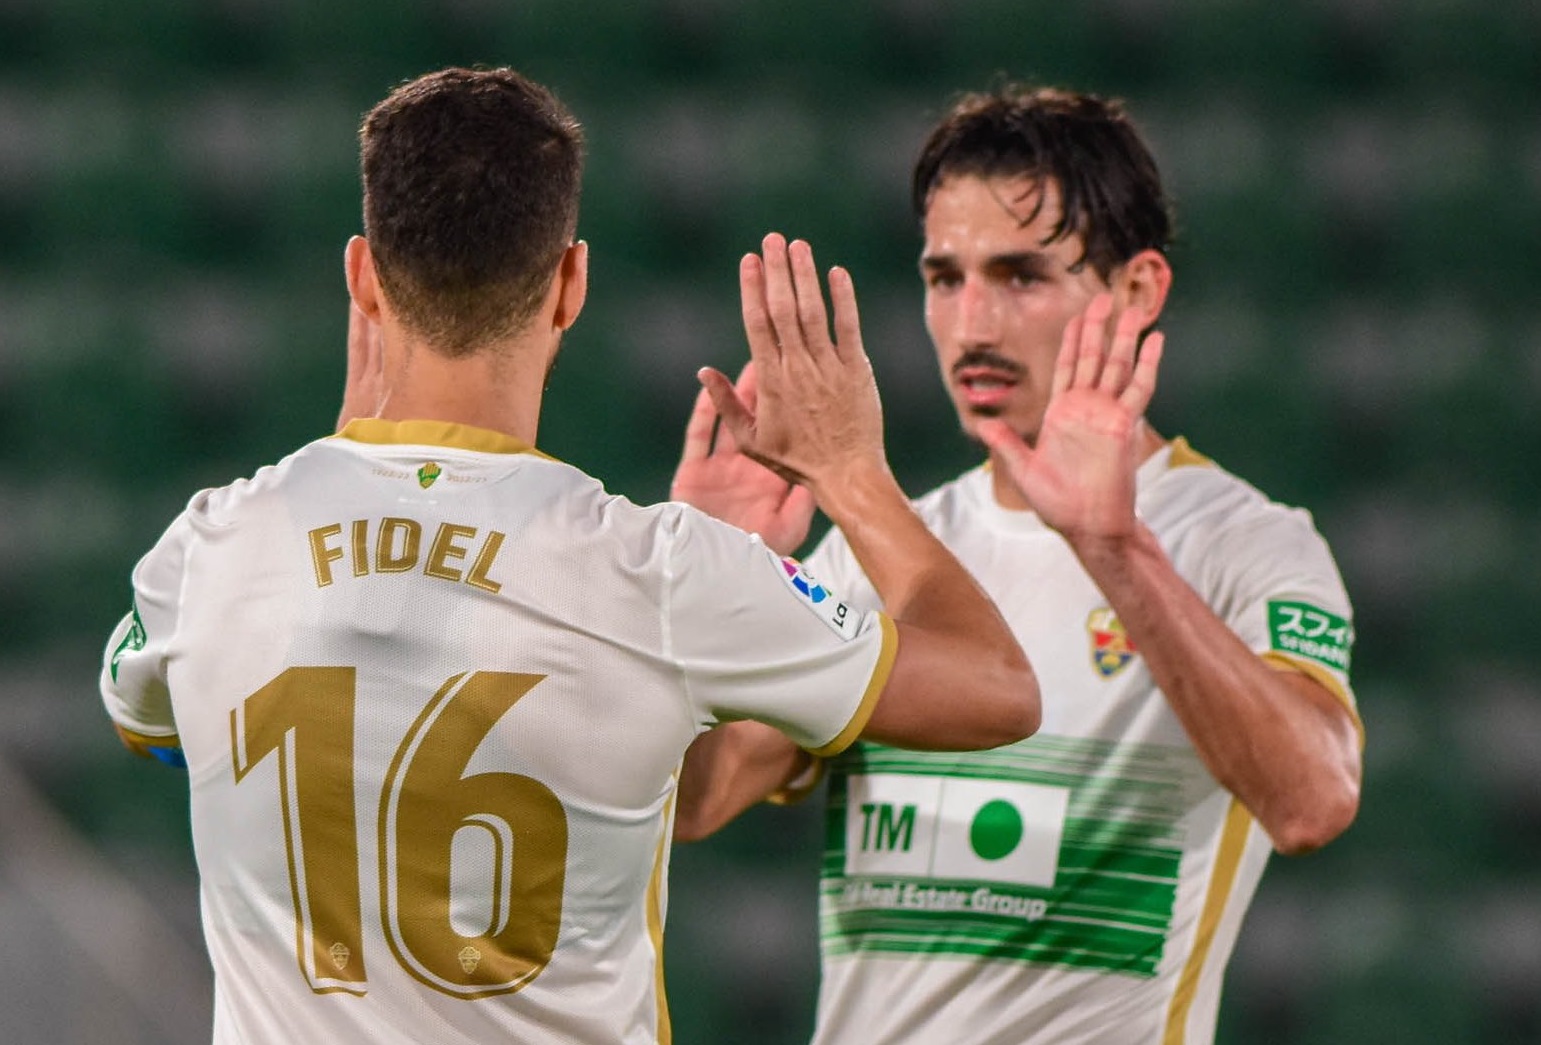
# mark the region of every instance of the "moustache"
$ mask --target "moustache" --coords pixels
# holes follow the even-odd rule
[[[955,377],[960,371],[973,367],[983,367],[1004,372],[1014,377],[1019,377],[1025,373],[1025,367],[1016,361],[985,349],[969,350],[952,365],[951,372]]]

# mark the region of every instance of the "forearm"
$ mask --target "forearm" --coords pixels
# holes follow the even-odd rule
[[[896,668],[864,736],[901,746],[943,749],[983,748],[1017,740],[1035,731],[1042,715],[1036,678],[1012,630],[975,579],[926,527],[885,467],[846,476],[834,490],[814,489],[822,507],[840,530],[900,633]],[[940,699],[951,702],[957,713],[941,723],[934,706]]]
[[[778,791],[806,770],[812,757],[773,727],[751,720],[723,724],[697,737],[686,751],[678,784],[673,838],[677,841],[695,841],[711,835],[747,809]]]
[[[1273,669],[1243,643],[1176,572],[1150,530],[1140,525],[1132,535],[1114,541],[1072,540],[1077,555],[1118,616],[1208,769],[1255,815],[1281,852],[1305,852],[1325,844],[1347,827],[1357,811],[1360,771],[1358,736],[1352,715],[1328,689],[1304,675]]]

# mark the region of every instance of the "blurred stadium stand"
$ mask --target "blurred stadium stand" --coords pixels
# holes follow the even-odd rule
[[[733,367],[740,355],[734,263],[770,227],[811,238],[822,261],[854,270],[901,478],[916,493],[972,462],[938,385],[921,321],[906,178],[921,133],[952,93],[1004,74],[1121,94],[1152,135],[1179,207],[1181,233],[1157,421],[1278,498],[1309,507],[1335,547],[1358,610],[1357,684],[1369,736],[1363,812],[1352,832],[1316,857],[1274,861],[1233,962],[1220,1024],[1224,1045],[1478,1045],[1541,1042],[1541,473],[1541,7],[1516,0],[1174,0],[1021,0],[732,3],[728,0],[448,0],[347,5],[280,0],[0,0],[0,714],[0,1041],[25,1043],[206,1041],[207,997],[182,777],[120,751],[94,695],[101,643],[128,600],[128,570],[193,491],[246,473],[332,427],[343,373],[342,243],[357,228],[356,119],[395,82],[443,64],[511,64],[554,86],[589,127],[592,157],[581,232],[594,246],[591,301],[555,372],[540,443],[639,501],[663,498],[700,363]],[[711,841],[675,850],[667,967],[678,1042],[783,1045],[806,1040],[817,976],[814,907],[819,825],[815,809],[757,810]]]

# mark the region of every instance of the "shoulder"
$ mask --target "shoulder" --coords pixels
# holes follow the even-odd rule
[[[1260,489],[1178,443],[1166,472],[1151,486],[1149,498],[1142,498],[1140,512],[1184,574],[1201,581],[1201,588],[1214,591],[1287,583],[1324,584],[1336,591],[1342,584],[1333,554],[1309,510],[1273,500]]]
[[[1152,486],[1148,505],[1141,504],[1142,511],[1149,509],[1148,521],[1160,531],[1160,524],[1175,525],[1184,522],[1213,533],[1245,533],[1251,531],[1317,532],[1309,510],[1278,501],[1213,460],[1194,451],[1183,439],[1174,441],[1166,469]]]

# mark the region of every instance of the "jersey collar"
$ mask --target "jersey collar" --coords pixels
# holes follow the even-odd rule
[[[543,457],[547,456],[524,441],[500,432],[451,422],[424,420],[409,420],[393,421],[375,418],[351,420],[335,437],[364,443],[386,445],[398,444],[436,446],[490,453],[528,453]]]

